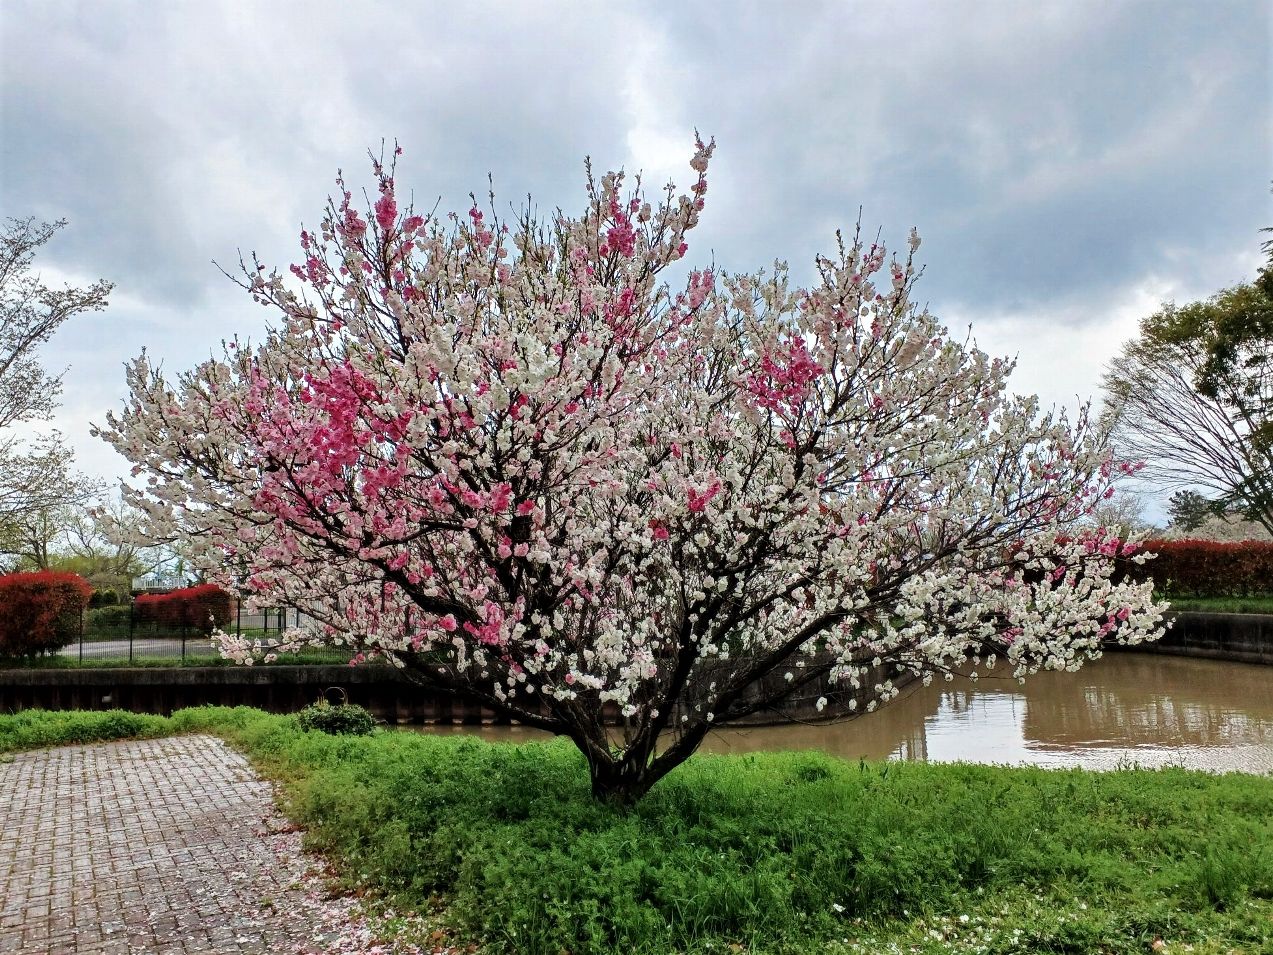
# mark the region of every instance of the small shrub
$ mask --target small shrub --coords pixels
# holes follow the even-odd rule
[[[114,607],[120,603],[120,599],[118,593],[112,588],[94,590],[89,599],[88,606],[90,610],[109,607]]]
[[[82,614],[93,591],[87,581],[73,573],[50,571],[19,573],[0,577],[0,656],[23,657],[55,652],[68,644],[79,634]]]
[[[130,621],[131,609],[128,605],[117,606],[107,605],[89,609],[86,616],[86,634],[104,631],[127,631]]]
[[[331,734],[358,735],[367,735],[373,732],[376,726],[375,718],[364,708],[358,705],[345,703],[332,705],[323,700],[301,710],[297,715],[298,723],[303,730],[316,730]]]

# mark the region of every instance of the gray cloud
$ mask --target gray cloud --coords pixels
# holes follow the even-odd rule
[[[721,118],[722,163],[737,186],[727,205],[748,248],[769,235],[806,254],[826,243],[825,232],[864,209],[867,224],[882,223],[895,239],[912,223],[920,227],[937,296],[966,304],[1044,303],[1056,297],[1118,287],[1173,245],[1232,252],[1252,247],[1268,210],[1270,139],[1270,7],[1262,4],[1215,3],[1202,18],[1192,3],[836,5],[825,9],[816,29],[804,17],[755,17],[710,27],[695,86],[709,89],[711,76],[729,77],[715,85],[708,114]],[[1214,276],[1181,276],[1204,285]]]
[[[233,264],[241,247],[283,267],[294,258],[298,226],[317,221],[337,167],[359,186],[368,182],[365,149],[397,136],[406,150],[398,177],[422,206],[461,209],[492,173],[501,203],[519,204],[532,191],[541,209],[580,207],[583,155],[604,167],[644,168],[655,186],[672,174],[684,180],[694,126],[719,139],[706,217],[691,253],[743,271],[783,258],[805,279],[813,257],[858,216],[896,245],[912,224],[924,235],[925,294],[939,315],[985,323],[996,346],[1024,352],[1046,331],[1050,349],[1066,347],[1057,329],[1074,329],[1073,393],[1092,394],[1100,349],[1109,356],[1156,296],[1197,297],[1250,275],[1261,227],[1273,222],[1267,195],[1273,144],[1270,43],[1273,9],[1260,0],[1195,4],[1180,2],[670,4],[465,4],[40,2],[9,1],[0,14],[0,213],[71,219],[40,264],[75,281],[111,278],[119,288],[111,312],[62,333],[48,353],[51,366],[70,363],[64,424],[88,468],[105,473],[118,467],[84,430],[123,398],[121,363],[145,346],[176,370],[197,361],[229,334],[258,333],[265,319],[210,263]],[[1045,390],[1056,382],[1029,379],[1031,362],[1022,360],[1023,388]]]

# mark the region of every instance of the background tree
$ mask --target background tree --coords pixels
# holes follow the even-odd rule
[[[51,508],[28,509],[12,518],[0,532],[0,554],[8,558],[6,569],[23,571],[56,570],[72,572],[84,578],[97,590],[112,589],[125,595],[129,593],[133,579],[182,562],[175,549],[160,545],[143,545],[132,539],[131,530],[138,516],[124,500],[117,498]]]
[[[1111,582],[1114,556],[1132,552],[1114,530],[1081,525],[1118,475],[1103,434],[1082,412],[1072,426],[1006,390],[1011,365],[956,340],[911,300],[917,235],[903,261],[858,235],[839,241],[809,290],[792,287],[785,271],[735,276],[694,269],[679,291],[659,279],[683,255],[704,203],[711,146],[698,143],[691,194],[652,203],[619,172],[589,179],[584,214],[504,223],[476,208],[441,223],[398,208],[392,165],[375,164],[379,196],[364,218],[344,186],[316,232],[303,231],[294,284],[253,261],[242,284],[281,321],[255,349],[229,343],[224,360],[209,360],[170,385],[143,355],[129,367],[130,403],[103,431],[152,487],[131,497],[142,511],[141,534],[190,539],[210,579],[267,604],[300,607],[318,626],[288,634],[287,647],[334,640],[386,657],[416,680],[573,740],[586,757],[597,797],[631,802],[695,750],[708,731],[826,683],[875,705],[898,692],[876,661],[932,677],[973,661],[1017,673],[1076,667],[1109,640],[1136,642],[1153,636],[1161,615],[1148,586]],[[222,648],[243,660],[262,649],[223,634]]]
[[[1123,486],[1118,488],[1115,495],[1098,503],[1084,522],[1088,526],[1096,527],[1117,528],[1125,536],[1139,539],[1152,535],[1160,529],[1145,515],[1146,503],[1143,495]],[[1123,485],[1130,484],[1126,480]]]
[[[1109,365],[1104,381],[1120,454],[1147,462],[1141,476],[1166,488],[1213,490],[1220,509],[1233,508],[1273,532],[1273,299],[1273,274],[1267,266],[1258,282],[1224,290],[1207,300],[1178,307],[1170,303],[1141,322],[1139,338],[1125,344],[1120,355]]]
[[[162,545],[138,543],[130,532],[138,519],[136,511],[123,498],[115,497],[91,505],[78,507],[70,512],[63,531],[64,548],[53,566],[78,573],[99,590],[111,589],[126,596],[130,591],[133,579],[150,574],[179,560],[173,549]]]
[[[102,280],[87,288],[48,288],[30,271],[35,254],[65,222],[44,223],[28,218],[7,220],[0,234],[0,537],[16,533],[5,528],[15,521],[38,524],[40,515],[88,498],[98,490],[95,485],[70,471],[72,454],[54,430],[32,431],[29,425],[50,420],[61,391],[61,375],[51,375],[37,362],[37,351],[67,320],[83,312],[104,309],[112,285]]]
[[[1167,509],[1171,519],[1171,527],[1182,530],[1194,530],[1202,526],[1207,519],[1217,513],[1215,503],[1197,492],[1188,489],[1174,492],[1170,497]]]
[[[64,506],[22,509],[12,514],[0,527],[0,554],[5,560],[6,570],[49,570],[58,556],[60,544],[64,544],[66,531],[71,518],[71,508]]]

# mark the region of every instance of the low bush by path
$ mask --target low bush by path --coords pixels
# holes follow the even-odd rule
[[[309,831],[310,843],[331,855],[345,879],[417,908],[443,898],[458,929],[496,951],[533,955],[700,952],[1174,952],[1273,951],[1273,778],[1166,770],[1089,771],[900,763],[850,763],[811,753],[696,757],[664,780],[628,814],[591,801],[583,763],[569,743],[491,744],[475,739],[383,731],[367,738],[300,731],[295,720],[243,708],[182,710],[169,719],[122,713],[26,713],[0,718],[0,751],[126,736],[195,731],[216,733],[242,749],[264,774],[282,782],[286,812]]]

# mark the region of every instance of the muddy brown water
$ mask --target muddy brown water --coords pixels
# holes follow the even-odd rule
[[[844,758],[956,761],[1109,769],[1135,764],[1147,767],[1174,765],[1219,772],[1273,773],[1273,667],[1137,653],[1112,653],[1074,673],[1039,673],[1022,685],[1007,676],[916,685],[873,713],[843,722],[720,730],[709,736],[702,751],[720,753],[817,749]],[[442,734],[475,733],[486,739],[523,742],[545,737],[540,731],[513,726],[436,726],[423,731]]]

